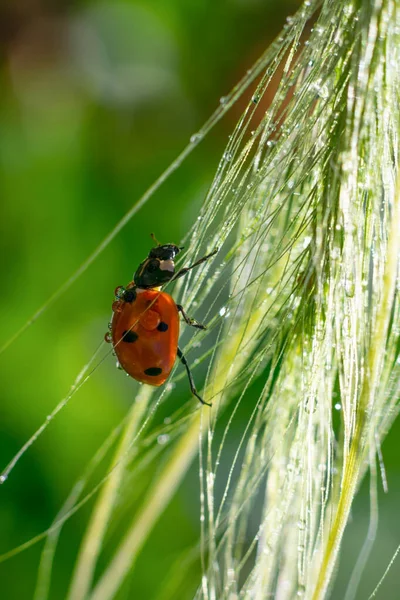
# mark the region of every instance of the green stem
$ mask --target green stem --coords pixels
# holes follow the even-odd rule
[[[387,259],[383,279],[383,291],[381,304],[377,313],[375,330],[372,336],[366,363],[365,374],[360,394],[355,432],[351,445],[342,481],[342,490],[335,518],[330,532],[313,598],[313,600],[321,600],[325,598],[338,555],[343,535],[349,516],[353,499],[359,483],[360,470],[364,459],[367,434],[368,418],[378,381],[384,355],[398,272],[398,259],[400,251],[400,173],[397,180],[392,217],[389,234],[386,255]]]
[[[111,515],[115,505],[115,501],[129,456],[129,449],[141,423],[143,415],[147,409],[152,389],[148,386],[144,386],[137,399],[132,405],[125,429],[111,465],[111,473],[104,485],[92,513],[90,521],[81,545],[67,600],[84,600],[89,593],[92,583],[96,565]]]
[[[150,488],[139,512],[134,518],[112,561],[96,586],[89,600],[104,600],[114,597],[122,582],[133,565],[138,554],[154,524],[172,497],[184,474],[191,463],[197,450],[200,419],[200,410],[195,416],[190,427],[177,445],[168,463],[161,476]]]

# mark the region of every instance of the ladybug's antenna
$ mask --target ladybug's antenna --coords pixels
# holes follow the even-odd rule
[[[159,242],[155,236],[155,234],[154,233],[150,233],[150,235],[154,242],[159,246],[161,246],[160,242]]]

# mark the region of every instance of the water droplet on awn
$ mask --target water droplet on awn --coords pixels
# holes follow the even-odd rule
[[[165,445],[170,440],[170,436],[167,434],[160,434],[157,438],[157,440],[158,444],[163,445]]]
[[[199,132],[197,132],[190,137],[190,141],[191,143],[195,143],[199,142],[202,138],[203,137],[201,133]]]

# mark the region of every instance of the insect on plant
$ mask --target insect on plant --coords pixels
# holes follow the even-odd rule
[[[190,266],[175,272],[175,256],[184,248],[171,244],[161,245],[151,233],[152,238],[158,245],[151,249],[148,256],[139,266],[134,275],[133,280],[126,287],[118,286],[115,291],[115,301],[112,305],[113,315],[111,323],[111,331],[105,335],[105,341],[112,343],[120,365],[129,375],[138,381],[155,386],[163,385],[169,376],[177,356],[186,368],[191,390],[201,403],[210,406],[198,393],[186,358],[178,345],[179,331],[179,312],[188,325],[204,330],[206,326],[189,317],[181,305],[176,303],[168,293],[161,291],[162,285],[186,275],[188,271],[198,266],[215,255],[218,249],[200,259]]]

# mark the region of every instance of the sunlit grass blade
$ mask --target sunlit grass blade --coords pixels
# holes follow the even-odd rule
[[[105,533],[111,517],[129,456],[129,450],[141,425],[143,416],[147,409],[152,390],[149,386],[144,386],[133,404],[110,470],[110,477],[106,480],[92,513],[88,527],[83,538],[68,596],[72,600],[84,600],[90,590],[97,560],[100,553]]]

